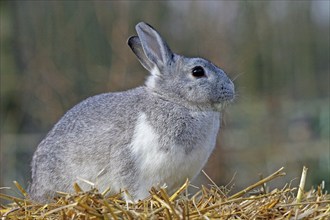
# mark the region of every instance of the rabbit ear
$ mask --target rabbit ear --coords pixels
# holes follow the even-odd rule
[[[136,25],[136,29],[139,38],[145,55],[149,60],[151,62],[157,66],[160,70],[167,66],[169,62],[171,62],[173,58],[173,54],[169,47],[168,47],[166,43],[161,37],[156,30],[155,30],[149,25],[143,22],[141,22]]]
[[[128,42],[127,42],[129,46],[137,57],[138,59],[145,69],[146,69],[150,72],[152,72],[153,67],[154,69],[155,64],[152,63],[146,56],[142,47],[141,41],[140,41],[139,37],[135,36],[131,36],[128,40]]]

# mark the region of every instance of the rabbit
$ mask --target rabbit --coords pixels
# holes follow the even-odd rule
[[[173,53],[161,36],[153,27],[146,23],[141,22],[136,25],[137,36],[133,36],[128,39],[128,44],[142,65],[150,74],[147,78],[144,85],[127,91],[101,94],[88,98],[75,106],[60,119],[38,146],[33,156],[32,163],[32,180],[29,190],[31,198],[36,201],[45,202],[53,199],[57,191],[72,192],[75,181],[84,191],[94,187],[102,191],[110,187],[111,193],[119,193],[123,188],[127,190],[129,196],[125,196],[126,200],[137,201],[148,197],[151,187],[166,187],[167,193],[172,193],[185,182],[188,177],[191,181],[198,174],[206,163],[216,144],[216,138],[220,127],[221,113],[224,107],[234,99],[235,93],[234,85],[224,71],[205,59],[201,58],[189,58]]]

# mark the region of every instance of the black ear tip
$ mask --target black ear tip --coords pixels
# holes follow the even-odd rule
[[[140,42],[140,41],[138,36],[132,36],[128,38],[127,43],[130,47],[133,47],[131,46]]]
[[[127,39],[127,43],[130,47],[132,45],[134,36],[132,36]]]
[[[144,22],[145,25],[153,29],[154,29],[153,26],[149,25],[151,24],[145,23]]]

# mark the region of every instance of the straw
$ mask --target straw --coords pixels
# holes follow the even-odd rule
[[[213,185],[208,187],[202,186],[195,194],[188,196],[188,192],[191,185],[188,179],[174,194],[168,194],[165,188],[157,189],[153,187],[150,191],[150,196],[145,199],[134,203],[130,203],[121,198],[125,190],[121,193],[114,195],[108,195],[109,189],[100,192],[95,188],[89,191],[84,192],[78,184],[74,183],[72,194],[64,193],[58,194],[58,197],[48,204],[40,204],[30,200],[28,193],[15,181],[15,186],[22,195],[22,198],[11,196],[4,193],[0,194],[1,199],[8,200],[12,204],[4,205],[0,205],[0,219],[116,219],[234,219],[330,219],[330,197],[324,189],[324,182],[317,187],[317,189],[305,190],[304,182],[306,181],[307,173],[307,168],[304,167],[302,177],[299,186],[291,187],[291,184],[287,184],[281,189],[276,188],[268,192],[263,191],[259,194],[251,193],[251,190],[264,187],[264,183],[269,183],[276,178],[280,178],[285,174],[282,167],[272,174],[237,193],[231,196],[226,188],[216,186],[212,180]],[[4,186],[1,190],[8,190]]]

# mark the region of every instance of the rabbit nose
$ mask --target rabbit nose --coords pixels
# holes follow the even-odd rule
[[[227,79],[227,84],[229,89],[234,93],[235,93],[235,86],[233,82],[228,78]]]
[[[232,81],[228,78],[221,84],[220,90],[221,88],[221,99],[228,101],[233,100],[235,95],[235,87]]]

